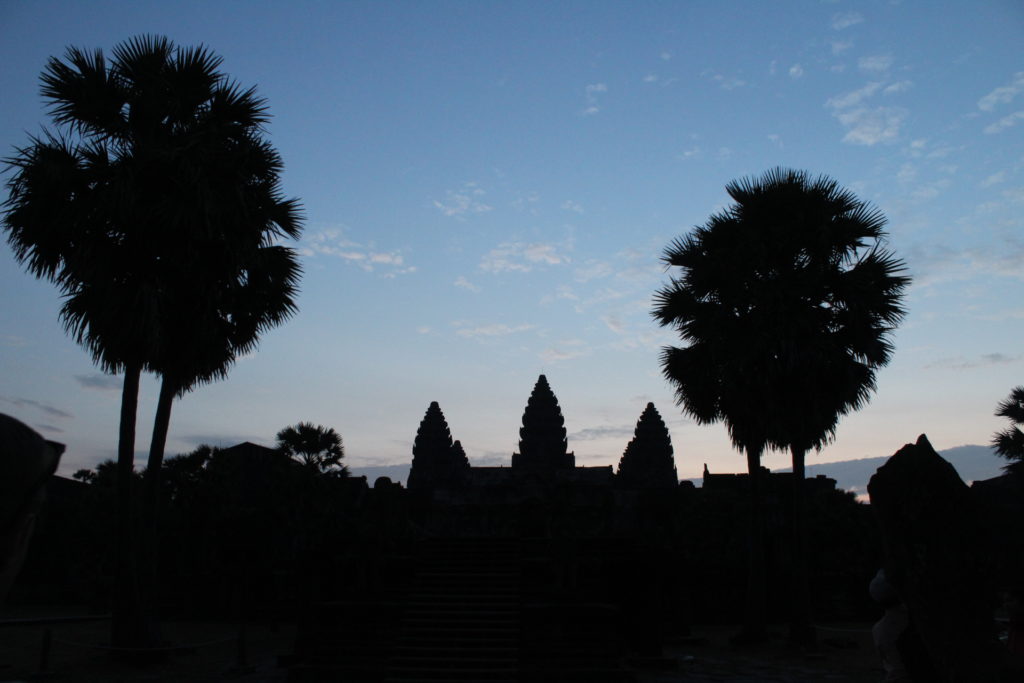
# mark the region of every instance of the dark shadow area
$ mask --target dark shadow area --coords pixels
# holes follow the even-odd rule
[[[744,611],[744,522],[749,506],[747,475],[705,474],[703,488],[676,481],[668,432],[653,405],[646,406],[617,471],[610,467],[576,467],[567,446],[564,418],[546,378],[540,377],[524,411],[519,448],[508,467],[470,467],[437,404],[430,405],[416,435],[409,489],[381,477],[371,486],[337,466],[319,468],[320,459],[246,443],[224,449],[206,447],[165,460],[161,482],[160,586],[152,604],[165,621],[200,619],[256,624],[297,624],[296,638],[278,659],[292,680],[418,680],[428,673],[439,680],[603,681],[634,680],[639,672],[676,667],[669,643],[699,643],[701,628],[735,625]],[[108,530],[114,522],[116,467],[111,463],[50,482],[51,500],[11,602],[16,605],[83,605],[96,614],[109,611],[114,552]],[[812,548],[810,590],[819,620],[867,622],[878,616],[865,590],[880,562],[872,512],[823,476],[805,482]],[[766,474],[763,513],[768,542],[769,612],[785,622],[791,553],[788,533],[792,474]]]

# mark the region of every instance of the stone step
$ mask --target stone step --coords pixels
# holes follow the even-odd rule
[[[400,666],[391,668],[388,673],[388,680],[402,680],[402,676],[407,675],[426,680],[463,680],[467,678],[485,680],[493,680],[497,677],[504,679],[514,679],[518,674],[518,666],[514,663],[507,666],[491,666],[485,665],[457,667],[438,666],[426,663],[419,663],[406,668]]]
[[[514,657],[478,657],[465,656],[453,657],[449,656],[443,657],[408,655],[404,655],[391,658],[392,670],[422,669],[455,669],[459,670],[474,669],[514,669],[518,667],[518,659]]]
[[[433,641],[443,637],[451,639],[458,638],[459,642],[477,641],[487,638],[503,638],[511,640],[518,639],[520,632],[519,626],[499,625],[473,626],[471,629],[454,625],[424,624],[414,624],[401,627],[399,638],[402,643],[406,638],[420,637]]]
[[[459,679],[459,683],[520,683],[520,677],[511,677],[501,676],[503,677],[479,678],[471,678]],[[439,679],[435,679],[401,676],[403,677],[388,677],[383,679],[383,683],[438,683]],[[346,678],[346,683],[350,682]]]
[[[450,620],[443,620],[424,618],[404,621],[399,632],[403,635],[421,630],[442,630],[446,632],[463,631],[477,631],[490,633],[501,632],[514,632],[519,633],[519,622],[511,621]]]
[[[406,683],[433,683],[450,682],[511,683],[519,681],[519,652],[521,616],[521,586],[520,555],[517,543],[471,540],[428,541],[422,547],[397,638],[391,653],[386,681]]]
[[[435,609],[453,611],[465,610],[470,611],[485,611],[514,613],[518,615],[521,611],[518,604],[508,601],[497,603],[490,603],[478,600],[471,601],[454,599],[446,600],[428,600],[413,598],[408,602],[407,609]]]
[[[476,614],[438,614],[430,612],[407,614],[400,623],[404,625],[439,624],[470,626],[477,624],[484,626],[492,626],[498,624],[502,624],[519,627],[519,620],[513,616],[480,616]]]
[[[400,645],[395,647],[393,651],[395,656],[433,654],[442,657],[483,656],[483,655],[514,659],[518,651],[518,647],[512,646],[501,647],[480,645],[475,647],[469,646],[457,646],[449,644],[440,646],[432,645]]]
[[[522,580],[518,572],[503,572],[486,573],[475,570],[464,572],[435,570],[416,573],[416,583],[434,580],[435,581],[456,582],[477,581],[518,583]]]
[[[463,591],[456,593],[449,591],[440,590],[436,588],[424,589],[411,598],[411,601],[422,600],[454,600],[459,599],[466,600],[470,598],[477,603],[488,600],[511,602],[519,602],[520,591],[511,588],[500,590],[483,590],[488,587],[483,587],[478,591]]]

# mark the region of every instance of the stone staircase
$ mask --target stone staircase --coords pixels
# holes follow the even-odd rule
[[[396,635],[384,680],[390,683],[437,683],[443,681],[466,683],[511,683],[520,681],[519,658],[521,615],[521,552],[518,541],[513,539],[456,539],[423,540],[417,563],[416,573]]]

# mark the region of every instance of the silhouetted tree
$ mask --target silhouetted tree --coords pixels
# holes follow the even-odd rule
[[[202,481],[206,464],[214,457],[220,449],[204,444],[188,453],[175,455],[163,461],[161,483],[167,499],[172,501],[177,500],[182,496],[184,492],[198,485]]]
[[[993,438],[992,446],[998,454],[1011,462],[1005,466],[1004,470],[1008,472],[1015,470],[1024,471],[1024,433],[1017,427],[1024,424],[1024,387],[1015,387],[1007,399],[999,404],[995,416],[1004,417],[1010,419],[1011,425],[1004,430],[995,434]]]
[[[4,223],[16,255],[34,274],[55,280],[66,296],[61,315],[67,328],[106,372],[124,372],[119,450],[118,587],[113,629],[115,642],[125,645],[145,631],[122,618],[135,591],[129,505],[139,373],[147,368],[171,378],[162,392],[150,461],[156,491],[171,397],[196,383],[222,374],[235,355],[250,348],[259,332],[290,314],[297,268],[292,251],[272,244],[277,237],[299,235],[297,203],[281,198],[276,185],[281,161],[259,134],[268,118],[263,101],[216,72],[221,60],[204,48],[180,49],[163,37],[139,37],[115,47],[109,64],[102,53],[69,48],[64,61],[52,57],[42,75],[43,92],[60,135],[44,134],[7,161],[16,172],[9,184]]]
[[[893,348],[888,334],[904,315],[900,299],[910,279],[902,275],[905,266],[883,247],[885,217],[825,176],[813,180],[805,172],[776,169],[758,177],[731,182],[726,188],[735,203],[687,236],[672,243],[664,256],[667,265],[683,267],[683,274],[657,295],[655,317],[664,325],[675,326],[689,347],[665,349],[662,366],[684,408],[700,422],[725,421],[735,444],[747,450],[754,510],[761,490],[759,456],[766,445],[791,450],[795,484],[793,500],[794,610],[793,637],[802,643],[812,636],[809,625],[803,508],[804,455],[811,448],[819,449],[833,438],[840,416],[864,406],[875,388],[875,370],[889,362]],[[756,598],[764,589],[751,586]]]
[[[341,436],[333,429],[306,422],[300,422],[297,424],[283,429],[276,434],[278,449],[290,458],[295,459],[318,472],[347,476],[348,468],[340,463],[344,453]]]
[[[628,487],[645,488],[670,488],[678,485],[678,479],[669,432],[654,404],[649,402],[637,423],[633,439],[629,442],[620,460],[618,471],[619,480]]]
[[[92,484],[103,487],[114,488],[116,484],[117,474],[117,463],[112,460],[108,459],[101,462],[93,469],[80,469],[73,473],[72,478],[88,484]]]

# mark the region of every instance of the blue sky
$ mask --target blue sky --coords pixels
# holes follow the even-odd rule
[[[506,465],[516,445],[522,410],[538,374],[545,373],[560,401],[578,464],[616,464],[647,401],[654,401],[670,427],[680,476],[698,476],[704,461],[715,471],[742,471],[745,465],[720,426],[698,426],[683,418],[658,367],[659,348],[675,340],[650,319],[651,295],[669,278],[658,259],[665,246],[726,204],[725,183],[781,165],[829,175],[881,209],[889,219],[890,244],[915,277],[892,364],[880,372],[878,391],[868,408],[842,421],[835,442],[813,458],[819,462],[886,455],[925,432],[937,448],[987,443],[1004,422],[992,416],[997,403],[1024,380],[1024,7],[1018,2],[681,2],[677,3],[543,2],[1,2],[0,7],[0,144],[7,154],[47,122],[37,80],[47,58],[71,45],[108,50],[131,35],[158,32],[185,46],[204,43],[224,57],[223,69],[243,85],[256,85],[275,115],[267,134],[285,159],[284,189],[304,203],[307,221],[300,249],[305,272],[298,316],[263,338],[259,351],[236,364],[228,380],[200,388],[175,405],[167,451],[184,452],[203,442],[227,446],[244,439],[271,445],[276,430],[304,419],[333,427],[343,435],[350,465],[408,463],[415,431],[430,401],[437,400],[473,462]],[[62,468],[66,473],[114,455],[120,380],[102,375],[60,328],[56,290],[26,274],[0,246],[0,409],[69,444]],[[138,448],[146,449],[158,385],[143,383]],[[769,455],[769,467],[786,467],[786,455]]]

